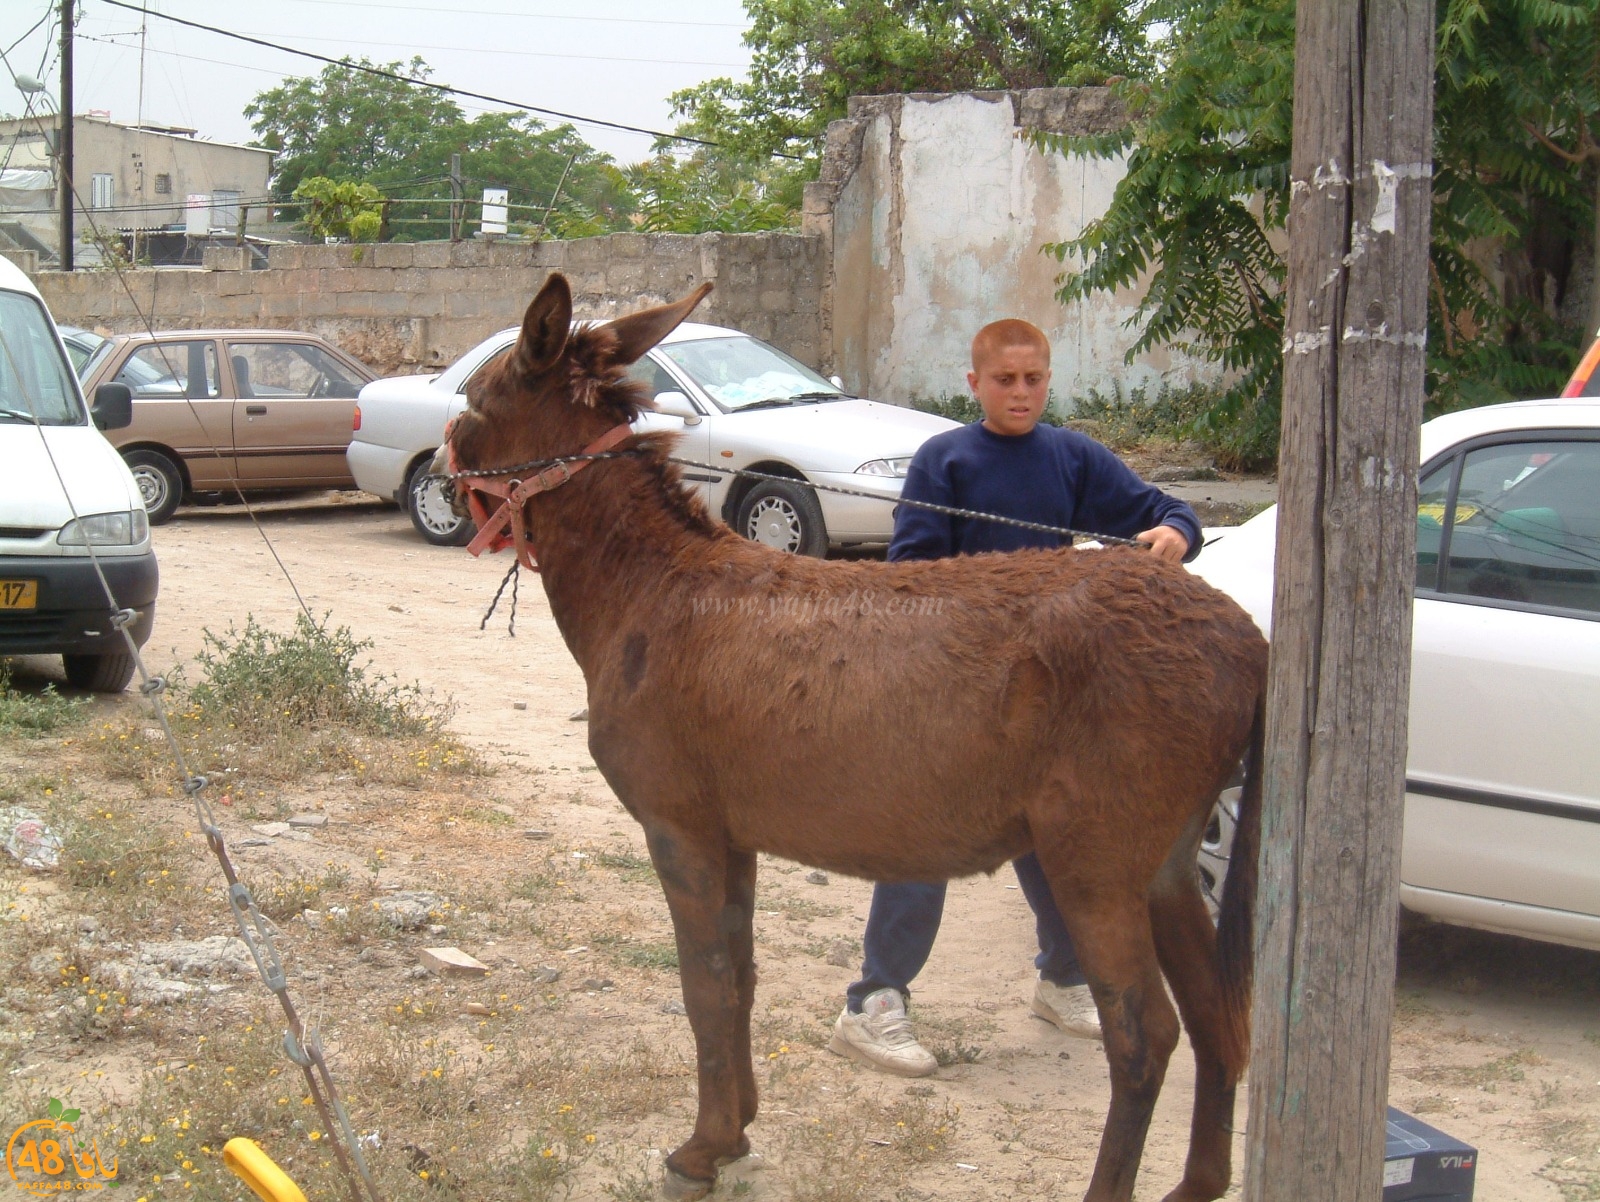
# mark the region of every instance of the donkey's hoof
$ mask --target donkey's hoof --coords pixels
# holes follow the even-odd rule
[[[691,1178],[678,1172],[669,1165],[664,1165],[663,1170],[662,1195],[668,1202],[695,1202],[709,1195],[716,1184],[716,1178],[706,1179]]]

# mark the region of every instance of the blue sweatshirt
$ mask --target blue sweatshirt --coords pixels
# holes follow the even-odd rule
[[[979,422],[936,435],[925,442],[912,459],[902,497],[1124,538],[1161,525],[1173,526],[1189,539],[1186,561],[1198,554],[1201,544],[1200,523],[1189,505],[1144,482],[1104,446],[1078,432],[1041,424],[1024,436],[1003,436],[989,431]],[[975,519],[957,518],[903,504],[897,507],[889,560],[931,559],[979,552],[1058,547],[1071,541],[1061,536]]]

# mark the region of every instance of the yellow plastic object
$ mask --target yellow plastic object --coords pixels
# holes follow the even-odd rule
[[[223,1150],[224,1164],[265,1202],[307,1202],[306,1197],[299,1188],[253,1140],[236,1137],[226,1143]]]

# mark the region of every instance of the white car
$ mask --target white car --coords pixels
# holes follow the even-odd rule
[[[61,654],[68,684],[108,694],[123,691],[136,671],[136,660],[114,617],[120,610],[134,645],[143,645],[151,635],[159,586],[159,572],[147,515],[135,478],[101,431],[125,428],[133,421],[133,396],[123,382],[101,385],[88,406],[52,320],[35,285],[11,263],[0,258],[0,465],[0,665],[12,655]]]
[[[1422,425],[1408,765],[1400,897],[1405,908],[1443,921],[1600,950],[1600,399],[1520,402],[1452,413]],[[1192,569],[1239,601],[1265,630],[1271,621],[1276,509],[1207,544]],[[1221,875],[1231,837],[1231,797],[1226,794],[1202,856],[1202,877]]]
[[[958,424],[932,414],[857,398],[766,343],[731,329],[685,322],[629,369],[631,376],[645,384],[657,407],[634,422],[635,429],[678,432],[678,457],[727,469],[749,469],[784,479],[760,480],[689,467],[682,470],[712,511],[741,534],[783,550],[821,556],[831,546],[888,542],[893,528],[892,511],[912,455],[926,438]],[[441,546],[468,542],[472,525],[453,513],[429,465],[449,419],[466,407],[466,389],[477,373],[516,341],[518,327],[491,335],[441,374],[381,379],[361,389],[347,462],[360,489],[401,503],[424,538]],[[863,498],[816,490],[810,485],[838,485],[871,495]]]

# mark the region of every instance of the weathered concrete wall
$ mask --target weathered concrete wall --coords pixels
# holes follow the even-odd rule
[[[1026,137],[1028,130],[1093,134],[1118,129],[1125,117],[1108,89],[1089,88],[852,98],[847,118],[830,126],[820,179],[806,190],[805,230],[822,238],[832,252],[832,286],[828,313],[834,365],[850,388],[892,402],[964,391],[970,340],[980,326],[1002,317],[1020,317],[1039,325],[1052,340],[1055,394],[1059,403],[1093,389],[1189,382],[1214,369],[1190,358],[1162,352],[1123,362],[1135,334],[1126,324],[1141,293],[1125,292],[1066,307],[1054,298],[1063,264],[1039,251],[1045,243],[1069,240],[1105,210],[1124,171],[1123,161],[1041,153]]]
[[[829,347],[822,318],[826,252],[820,237],[785,233],[699,236],[622,234],[568,242],[277,246],[266,271],[241,270],[244,256],[209,251],[206,270],[170,269],[39,273],[34,277],[58,322],[118,333],[153,328],[292,328],[318,333],[384,374],[440,369],[494,330],[518,324],[529,301],[551,271],[564,271],[573,286],[576,316],[599,319],[676,298],[708,279],[718,287],[694,314],[697,320],[732,326],[768,340],[805,362],[826,369]]]

